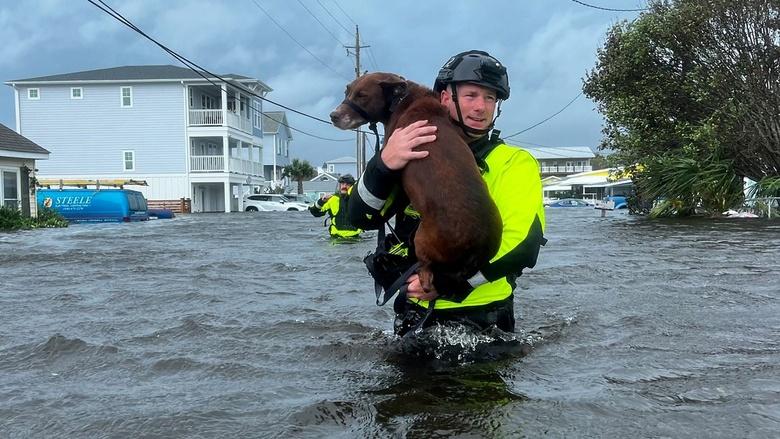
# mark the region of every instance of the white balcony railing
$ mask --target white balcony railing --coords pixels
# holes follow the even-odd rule
[[[261,163],[249,160],[232,157],[229,158],[229,168],[225,170],[225,163],[224,156],[221,155],[217,156],[191,156],[191,172],[223,172],[227,171],[237,173],[251,175],[263,175],[263,166]]]
[[[220,155],[213,156],[191,156],[191,172],[214,172],[216,171],[220,172],[225,170],[224,156]]]
[[[221,109],[191,109],[189,112],[189,126],[226,126],[223,122],[223,113]],[[227,126],[235,128],[248,133],[252,133],[252,121],[243,114],[238,114],[228,110],[227,115]]]
[[[230,172],[234,172],[243,174],[254,175],[263,175],[263,167],[261,163],[256,162],[244,159],[230,157]]]
[[[189,124],[192,126],[219,126],[223,125],[222,109],[191,109],[189,112]]]
[[[541,173],[576,173],[583,172],[592,171],[592,166],[541,166]]]
[[[252,124],[250,119],[246,119],[245,115],[231,112],[227,112],[228,120],[228,126],[235,128],[248,133],[252,133]]]

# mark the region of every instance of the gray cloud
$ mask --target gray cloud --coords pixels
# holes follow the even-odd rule
[[[306,52],[268,18],[252,0],[211,1],[205,0],[112,0],[110,4],[156,38],[213,72],[236,73],[258,78],[275,89],[268,97],[290,107],[324,118],[342,98],[345,83],[354,76],[354,57],[348,57],[343,44],[354,45],[354,20],[360,24],[361,40],[372,47],[362,51],[362,69],[394,72],[429,86],[439,67],[450,55],[463,50],[483,48],[502,60],[509,68],[512,93],[497,124],[506,135],[521,130],[556,112],[580,92],[582,76],[595,65],[595,54],[609,26],[619,19],[632,18],[636,13],[612,13],[585,8],[567,0],[527,1],[496,0],[491,2],[336,0],[302,1],[323,24],[319,24],[297,1],[256,0],[281,26],[328,67]],[[0,9],[0,79],[6,80],[123,65],[154,64],[176,64],[169,55],[85,2],[61,0],[30,0],[23,2],[4,2]],[[601,117],[593,111],[593,104],[582,97],[559,116],[518,137],[523,140],[555,146],[584,145],[595,147],[600,141]],[[355,154],[353,141],[327,142],[296,133],[292,155],[320,165],[325,159]],[[352,134],[289,112],[289,123],[302,130],[332,139],[350,139]],[[15,127],[12,89],[0,87],[0,123]],[[598,4],[607,7],[626,7],[625,0],[598,0]],[[342,24],[337,23],[320,7],[321,2]],[[336,2],[349,14],[351,20],[338,9]],[[266,110],[278,110],[276,106],[266,104]]]

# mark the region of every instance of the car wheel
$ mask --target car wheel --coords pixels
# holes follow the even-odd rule
[[[244,210],[247,212],[258,212],[258,208],[254,206],[249,206]]]
[[[288,207],[287,211],[299,211],[299,209],[295,208],[291,208],[293,207],[289,208]]]

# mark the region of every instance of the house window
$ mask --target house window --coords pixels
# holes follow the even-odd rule
[[[188,88],[189,103],[189,107],[192,108],[193,108],[193,93],[192,88]]]
[[[82,99],[83,97],[83,89],[80,87],[74,87],[70,89],[71,91],[71,99]]]
[[[123,151],[123,167],[124,171],[134,171],[135,169],[134,151]]]
[[[327,168],[329,173],[331,173],[335,171],[335,165],[333,164],[328,164]]]
[[[0,206],[3,206],[15,209],[19,209],[19,173],[15,170],[2,170],[2,178],[0,181],[0,197]]]
[[[127,86],[125,87],[121,87],[121,106],[124,107],[132,107],[133,105],[132,91],[132,87]]]
[[[38,100],[40,97],[40,92],[38,88],[29,88],[28,91],[28,99],[33,100]]]

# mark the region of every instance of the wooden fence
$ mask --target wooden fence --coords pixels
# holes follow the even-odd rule
[[[147,204],[148,208],[153,209],[169,209],[175,213],[191,213],[191,200],[188,198],[181,198],[177,200],[147,200]]]

